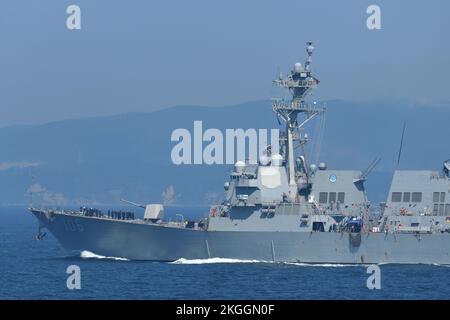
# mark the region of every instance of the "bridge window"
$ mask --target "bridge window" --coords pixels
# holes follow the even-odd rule
[[[342,204],[345,202],[345,192],[339,192],[338,195],[338,202]]]
[[[403,195],[403,202],[410,202],[411,194],[410,192],[404,192]]]
[[[319,195],[319,203],[327,203],[328,201],[328,193],[326,192],[320,192]]]
[[[433,192],[433,202],[439,202],[439,192]]]
[[[440,197],[440,202],[445,202],[445,192],[441,192]]]
[[[439,202],[440,193],[438,192],[434,192],[433,195],[433,202]]]
[[[412,195],[412,202],[421,202],[422,200],[422,193],[420,192],[413,192]]]
[[[336,203],[336,192],[330,192],[329,195],[329,203]]]
[[[444,215],[444,209],[445,205],[444,204],[440,204],[439,209],[439,215]]]
[[[401,202],[402,194],[401,192],[393,192],[392,195],[392,202]]]
[[[450,215],[450,204],[446,204],[446,214],[447,216]]]
[[[438,210],[439,206],[438,204],[434,204],[433,209],[433,215],[437,215],[438,214]]]

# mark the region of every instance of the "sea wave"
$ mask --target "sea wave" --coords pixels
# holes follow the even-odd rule
[[[118,257],[111,257],[99,255],[89,251],[85,250],[80,253],[80,257],[84,259],[107,259],[119,261],[129,261],[129,259]]]

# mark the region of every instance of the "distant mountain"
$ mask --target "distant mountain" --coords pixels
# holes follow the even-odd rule
[[[0,129],[0,204],[28,203],[29,199],[27,193],[34,177],[33,188],[40,201],[53,205],[106,204],[118,203],[122,198],[144,203],[161,202],[180,204],[207,204],[222,198],[223,184],[233,167],[228,165],[175,165],[170,161],[171,149],[176,143],[170,140],[172,131],[177,128],[185,128],[192,132],[194,120],[203,120],[203,129],[216,128],[223,130],[227,128],[271,128],[279,127],[268,101],[256,101],[233,106],[212,108],[193,106],[180,106],[149,113],[132,113],[114,116],[61,121],[35,126],[17,126]],[[440,170],[443,160],[450,158],[448,139],[450,135],[450,105],[421,105],[403,101],[390,101],[352,102],[335,100],[327,102],[322,139],[318,139],[321,122],[319,118],[312,121],[306,129],[312,140],[310,151],[312,161],[325,161],[329,168],[364,170],[375,156],[381,156],[382,160],[369,177],[368,185],[369,196],[374,203],[385,199],[391,176],[396,164],[403,123],[407,126],[400,165],[400,169],[433,169]]]

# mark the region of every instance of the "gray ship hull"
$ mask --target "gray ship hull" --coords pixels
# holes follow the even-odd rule
[[[446,233],[433,234],[377,233],[354,234],[343,232],[297,232],[207,231],[184,228],[176,228],[144,223],[135,220],[125,221],[58,213],[48,217],[43,211],[31,210],[38,219],[41,226],[49,230],[68,252],[78,252],[87,250],[100,255],[125,258],[135,260],[174,261],[181,258],[192,259],[205,259],[214,257],[238,259],[283,262],[359,264],[385,263],[414,264],[418,263],[437,264],[450,264],[450,234]]]

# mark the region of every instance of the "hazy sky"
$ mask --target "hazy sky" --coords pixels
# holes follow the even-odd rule
[[[301,1],[185,0],[175,1],[51,0],[39,1],[1,0],[0,8],[0,127],[18,124],[40,123],[59,119],[110,114],[132,111],[148,111],[179,104],[224,105],[279,96],[279,91],[270,84],[279,71],[288,71],[294,62],[305,59],[304,41],[314,40],[316,49],[313,59],[313,68],[322,85],[315,95],[321,99],[335,99],[411,98],[423,102],[438,100],[450,101],[450,18],[450,0],[412,1],[353,0],[331,1]],[[66,27],[66,7],[74,3],[81,7],[82,30],[69,31]],[[381,6],[382,30],[369,31],[366,26],[366,9],[371,3]]]

